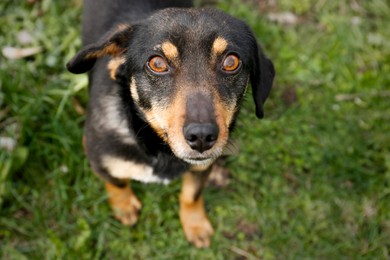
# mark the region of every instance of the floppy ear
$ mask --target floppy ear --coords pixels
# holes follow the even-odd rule
[[[85,47],[74,56],[66,65],[68,70],[73,73],[77,74],[84,73],[90,70],[94,65],[97,59],[106,55],[118,56],[125,52],[128,46],[130,37],[133,30],[131,26],[125,25],[120,25],[117,29],[109,33],[105,36],[98,42],[94,44],[89,45]]]
[[[274,76],[275,78],[275,71],[274,66],[271,60],[266,57],[263,53],[261,47],[255,44],[255,54],[254,52],[255,57],[252,68],[250,78],[252,88],[252,92],[254,100],[256,107],[256,116],[259,118],[263,118],[264,114],[263,106],[265,102],[269,95],[269,93],[272,87]]]

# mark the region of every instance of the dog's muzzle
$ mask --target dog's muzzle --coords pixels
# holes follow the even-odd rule
[[[214,109],[211,96],[199,92],[194,94],[187,97],[186,108],[186,119],[183,128],[183,135],[186,142],[192,150],[202,153],[212,148],[217,141],[219,132],[219,129],[216,123]]]

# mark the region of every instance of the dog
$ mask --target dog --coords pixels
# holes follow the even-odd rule
[[[168,183],[171,179],[182,176],[183,184],[179,198],[180,204],[180,219],[186,239],[197,247],[208,247],[214,231],[206,214],[201,193],[215,160],[222,155],[227,145],[249,83],[251,84],[257,117],[263,118],[263,105],[269,95],[275,74],[273,63],[265,55],[248,26],[243,22],[221,11],[209,8],[194,9],[191,1],[157,0],[140,1],[134,0],[85,0],[83,8],[83,47],[67,64],[67,69],[74,74],[89,72],[89,100],[83,140],[84,148],[92,170],[104,180],[109,202],[116,218],[126,225],[134,225],[138,220],[141,203],[130,187],[129,180]]]

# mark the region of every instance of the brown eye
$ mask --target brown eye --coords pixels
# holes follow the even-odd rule
[[[227,72],[233,72],[237,70],[239,68],[240,64],[240,60],[236,55],[232,54],[226,56],[223,62],[223,70]]]
[[[168,71],[168,65],[164,58],[163,58],[159,56],[155,56],[151,58],[147,64],[148,66],[153,72],[158,73],[163,73]]]

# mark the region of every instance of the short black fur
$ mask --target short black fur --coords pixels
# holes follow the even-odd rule
[[[263,105],[269,94],[275,73],[272,62],[265,56],[249,28],[245,23],[214,9],[204,9],[200,11],[193,9],[168,9],[157,12],[155,11],[167,7],[191,7],[191,1],[134,1],[115,0],[109,5],[103,0],[84,0],[83,40],[84,47],[67,65],[70,72],[77,73],[89,72],[90,83],[88,113],[85,129],[87,155],[93,169],[107,181],[118,186],[123,186],[123,180],[111,176],[108,170],[103,165],[102,159],[106,154],[128,161],[151,166],[156,175],[164,179],[173,179],[191,168],[188,163],[176,157],[169,146],[150,124],[142,111],[146,111],[152,108],[153,98],[160,96],[173,97],[174,90],[166,87],[156,88],[152,90],[140,87],[139,100],[135,102],[129,90],[133,75],[142,74],[137,84],[158,84],[166,86],[172,85],[176,79],[172,76],[153,79],[153,75],[144,72],[144,68],[147,58],[160,53],[152,48],[162,39],[167,39],[177,46],[181,60],[195,69],[184,80],[198,84],[204,84],[198,75],[210,75],[208,66],[197,66],[197,62],[202,61],[206,64],[211,56],[213,43],[219,35],[228,41],[230,53],[240,53],[241,59],[245,62],[241,74],[227,75],[218,71],[219,67],[212,68],[214,77],[209,76],[208,81],[225,104],[234,99],[238,103],[228,130],[233,130],[245,89],[235,89],[230,86],[246,85],[246,80],[250,79],[257,117],[262,118],[264,114]],[[124,57],[125,61],[115,70],[115,81],[107,68],[111,58]],[[119,133],[124,127],[114,132],[116,126],[111,124],[110,118],[119,117],[117,123],[127,122],[125,127],[130,132],[129,137]],[[191,29],[202,35],[198,41],[192,40]],[[133,145],[123,140],[129,138],[135,140]]]

